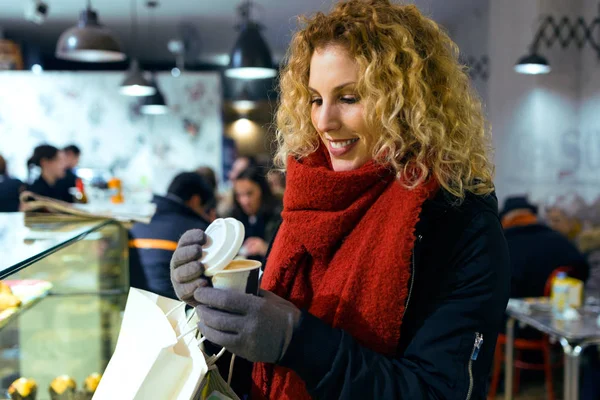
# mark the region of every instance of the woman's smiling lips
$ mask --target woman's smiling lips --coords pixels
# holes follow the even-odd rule
[[[332,156],[339,157],[349,152],[355,146],[359,139],[357,138],[353,138],[351,139],[347,139],[335,140],[327,139],[329,151]]]

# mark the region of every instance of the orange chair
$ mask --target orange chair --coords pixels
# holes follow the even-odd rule
[[[562,360],[556,363],[552,364],[551,359],[551,350],[552,346],[547,335],[542,335],[542,339],[515,339],[514,344],[515,355],[514,360],[514,371],[513,393],[515,394],[519,391],[520,375],[520,370],[533,370],[544,371],[545,375],[545,381],[548,400],[555,400],[552,370],[563,365]],[[495,398],[505,357],[504,348],[506,344],[506,335],[499,334],[494,356],[492,378],[488,395],[488,399],[492,400]],[[559,272],[571,273],[573,268],[567,267],[559,267],[553,271],[546,281],[544,292],[545,297],[550,297],[553,281]],[[522,351],[538,351],[542,353],[544,360],[542,364],[522,361],[521,356]]]

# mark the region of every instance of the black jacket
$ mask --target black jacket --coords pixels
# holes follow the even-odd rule
[[[573,267],[573,276],[586,281],[589,274],[589,268],[584,257],[568,239],[559,233],[542,224],[534,224],[530,225],[513,227],[504,231],[510,254],[512,277],[511,297],[534,297],[543,296],[546,281],[554,269],[564,266]]]
[[[130,230],[130,239],[155,239],[168,241],[177,243],[184,232],[193,229],[207,230],[209,223],[176,198],[172,197],[166,197],[155,195],[153,201],[157,207],[156,212],[149,224],[136,223]],[[174,251],[158,249],[139,249],[130,247],[130,286],[150,291],[163,296],[177,299],[170,278],[170,260]]]
[[[416,230],[417,241],[413,253],[411,284],[396,357],[388,357],[361,346],[347,333],[339,329],[333,329],[305,311],[281,364],[295,371],[304,381],[310,394],[317,399],[485,399],[489,374],[498,332],[502,329],[503,314],[509,297],[510,279],[508,252],[502,229],[497,214],[497,201],[494,195],[484,197],[469,195],[459,207],[454,205],[442,191],[436,198],[425,203]]]
[[[35,180],[32,184],[28,186],[27,190],[28,190],[39,195],[63,201],[70,203],[74,202],[73,196],[61,188],[58,184],[59,180],[53,187],[49,185],[41,175],[39,178]]]
[[[65,177],[61,179],[56,182],[56,188],[58,195],[61,199],[66,199],[71,202],[73,201],[73,196],[70,192],[70,189],[76,187],[77,176],[72,169],[67,169],[65,172]]]
[[[2,175],[0,175],[0,212],[15,212],[19,211],[20,200],[19,199],[20,194],[24,187],[23,183],[19,180]]]

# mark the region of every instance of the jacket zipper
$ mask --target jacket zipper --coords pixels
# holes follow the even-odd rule
[[[411,278],[408,295],[407,298],[405,305],[405,309],[403,315],[403,316],[402,320],[406,314],[410,300],[412,292],[415,279],[415,275],[416,265],[415,261],[416,245],[421,241],[423,237],[422,235],[418,235],[413,249],[412,256],[412,260],[411,264],[412,268],[411,273]]]
[[[469,386],[467,395],[466,400],[470,400],[471,399],[474,383],[473,373],[472,368],[473,361],[477,360],[481,347],[483,343],[483,334],[477,332],[475,335],[475,339],[468,365],[469,382]]]

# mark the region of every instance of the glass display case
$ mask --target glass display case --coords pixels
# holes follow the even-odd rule
[[[115,348],[129,287],[127,233],[122,225],[114,221],[52,222],[36,219],[28,219],[21,213],[0,214],[0,311],[0,399],[8,399],[8,387],[12,382],[21,377],[35,380],[38,386],[37,400],[50,399],[49,384],[58,376],[67,375],[73,378],[79,389],[90,374],[103,372]],[[5,299],[15,300],[15,305]]]

